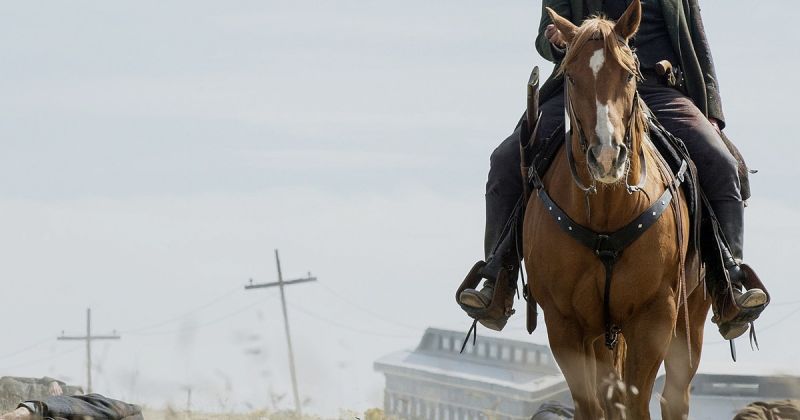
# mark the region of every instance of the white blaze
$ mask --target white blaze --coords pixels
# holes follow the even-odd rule
[[[597,158],[599,163],[607,170],[610,170],[615,156],[613,144],[614,127],[610,118],[610,103],[602,104],[596,98],[596,123],[595,132],[601,145],[600,154]],[[595,51],[590,58],[589,64],[596,81],[600,71],[604,65],[605,61],[605,50],[602,48]]]
[[[605,52],[602,48],[595,51],[591,57],[589,61],[590,68],[592,69],[595,79],[597,78],[599,72],[603,66],[605,61]]]
[[[609,104],[602,104],[596,100],[597,116],[597,123],[595,131],[601,146],[599,156],[596,156],[599,164],[607,171],[611,170],[616,154],[616,149],[612,144],[614,129],[610,119],[610,109]]]
[[[611,147],[614,132],[614,128],[610,118],[610,104],[602,104],[596,99],[596,108],[597,112],[596,119],[596,125],[595,132],[602,145]]]

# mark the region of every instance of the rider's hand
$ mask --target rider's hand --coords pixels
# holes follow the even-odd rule
[[[545,32],[545,36],[551,44],[558,48],[562,49],[566,47],[566,43],[562,34],[552,23],[546,27]]]
[[[709,121],[719,134],[720,133],[721,133],[720,125],[718,120],[712,117],[708,117]]]

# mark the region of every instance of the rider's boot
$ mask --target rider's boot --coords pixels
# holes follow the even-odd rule
[[[752,286],[760,283],[756,275],[748,265],[742,263],[743,251],[744,208],[742,201],[723,200],[711,202],[711,205],[718,220],[727,244],[721,246],[725,268],[730,279],[730,290],[725,282],[721,280],[715,288],[716,292],[714,298],[714,315],[712,319],[718,326],[720,334],[727,340],[737,338],[747,331],[750,323],[757,319],[768,303],[768,296],[762,288]]]
[[[517,255],[516,235],[519,229],[514,224],[520,223],[513,215],[519,195],[486,195],[486,210],[487,220],[485,237],[486,263],[474,274],[485,280],[481,289],[465,289],[458,296],[459,303],[466,309],[471,308],[478,311],[485,311],[490,308],[493,299],[501,299],[502,305],[496,305],[497,310],[485,313],[478,318],[479,322],[486,327],[498,331],[502,329],[513,312],[513,300],[520,259]]]

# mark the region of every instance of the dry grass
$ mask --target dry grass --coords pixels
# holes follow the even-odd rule
[[[145,408],[143,411],[144,418],[148,420],[322,420],[321,417],[310,415],[297,416],[293,411],[272,411],[264,410],[245,413],[209,413],[195,412],[189,413],[183,411],[168,409],[156,410]],[[363,413],[346,410],[341,411],[338,416],[330,418],[345,420],[384,420],[385,417],[382,410],[378,409],[371,409]]]

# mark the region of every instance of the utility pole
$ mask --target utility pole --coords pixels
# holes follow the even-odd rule
[[[187,406],[186,411],[188,416],[191,418],[192,408],[192,387],[188,385],[185,389],[187,390]]]
[[[117,340],[121,338],[115,331],[111,334],[107,335],[92,335],[91,330],[91,309],[87,307],[86,336],[65,336],[62,330],[62,336],[57,337],[57,340],[81,340],[86,341],[86,352],[87,386],[87,394],[92,392],[92,381],[91,342],[94,340]]]
[[[298,416],[302,415],[301,407],[298,390],[295,367],[293,350],[290,333],[284,288],[285,285],[316,281],[316,277],[312,277],[310,271],[307,276],[308,277],[284,281],[283,279],[278,251],[279,250],[275,249],[275,255],[277,268],[278,282],[254,284],[251,278],[249,284],[245,286],[246,290],[252,289],[273,287],[278,285],[280,292],[281,301],[289,358],[289,365],[292,382],[294,400],[296,409]]]

